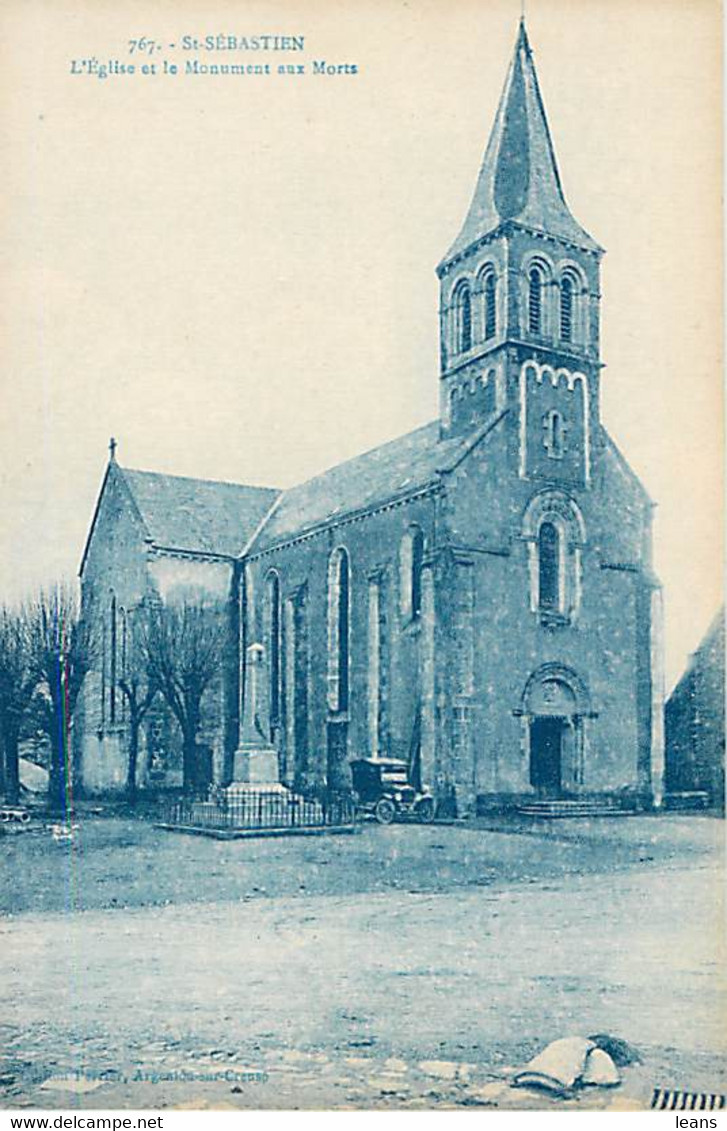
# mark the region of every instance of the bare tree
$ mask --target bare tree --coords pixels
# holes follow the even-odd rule
[[[149,676],[157,686],[180,726],[183,742],[183,779],[185,792],[194,792],[199,783],[199,759],[198,738],[202,720],[202,704],[205,693],[221,675],[226,640],[224,616],[220,608],[200,600],[187,600],[177,605],[157,606],[150,611],[146,624],[143,644]]]
[[[41,591],[29,608],[29,632],[31,656],[39,686],[43,725],[50,741],[49,805],[54,810],[67,815],[70,807],[72,767],[70,744],[70,724],[82,684],[94,661],[95,643],[92,617],[80,617],[76,597],[68,585],[58,585],[48,590]]]
[[[117,684],[127,703],[129,714],[129,751],[126,790],[128,800],[132,805],[136,801],[139,739],[142,723],[160,690],[154,667],[150,660],[152,652],[149,647],[149,611],[142,606],[129,616],[129,630],[124,670]]]
[[[2,606],[0,610],[0,739],[2,743],[3,767],[3,788],[8,803],[17,804],[20,790],[19,765],[19,746],[23,725],[28,715],[37,680],[31,655],[28,618],[25,609]]]

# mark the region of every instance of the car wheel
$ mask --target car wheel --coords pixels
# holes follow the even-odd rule
[[[420,822],[425,823],[431,823],[434,819],[435,811],[434,800],[431,798],[424,798],[416,808],[416,814]]]
[[[375,807],[374,814],[378,822],[383,825],[388,825],[393,822],[396,812],[396,808],[393,802],[387,798],[381,798],[377,803]]]

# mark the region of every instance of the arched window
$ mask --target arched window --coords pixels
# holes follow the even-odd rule
[[[583,518],[575,501],[561,490],[550,488],[539,492],[530,499],[523,516],[523,537],[527,544],[528,569],[530,584],[530,609],[545,624],[566,624],[574,621],[580,614],[582,595],[582,556],[586,541],[586,530]]]
[[[422,570],[424,551],[424,537],[422,531],[418,528],[413,532],[412,539],[411,597],[412,619],[420,617],[422,605]]]
[[[458,391],[456,387],[449,389],[447,412],[448,423],[451,423],[454,417],[456,406]]]
[[[560,296],[560,335],[562,340],[567,341],[571,341],[573,332],[573,281],[569,276],[565,276],[561,281]]]
[[[348,710],[349,700],[349,607],[350,573],[348,553],[343,547],[339,547],[332,554],[329,560],[328,579],[328,702],[332,712],[341,712]]]
[[[100,682],[100,726],[103,731],[106,721],[108,674],[108,619],[106,615],[105,609],[103,609],[101,617],[100,636],[101,665]]]
[[[484,286],[485,338],[490,339],[496,335],[496,277],[493,270],[486,275]]]
[[[402,620],[406,622],[417,619],[421,615],[422,601],[422,570],[424,554],[424,536],[420,527],[412,526],[405,534],[402,541],[400,553],[400,601]]]
[[[560,609],[560,535],[556,526],[551,521],[544,521],[540,527],[538,535],[538,582],[539,606],[541,610],[556,611]]]
[[[129,646],[128,635],[128,618],[126,609],[119,607],[118,614],[118,621],[119,625],[117,634],[120,639],[119,650],[119,665],[120,671],[119,680],[126,680],[129,674],[128,669],[128,650]],[[122,694],[121,699],[121,714],[122,722],[126,722],[128,705],[126,696]]]
[[[543,278],[540,268],[533,266],[530,271],[528,278],[528,325],[530,334],[540,335],[542,331],[542,296]]]
[[[455,352],[460,353],[468,351],[472,345],[472,314],[470,289],[468,283],[460,283],[455,293],[454,307],[455,327]]]
[[[117,686],[117,650],[118,646],[117,633],[117,603],[115,595],[111,595],[109,637],[110,642],[109,693],[109,712],[110,722],[113,726],[116,721]]]
[[[269,715],[271,728],[280,722],[281,659],[281,627],[280,582],[277,573],[271,571],[266,580],[266,650],[268,661],[269,689]]]
[[[122,678],[125,678],[127,674],[127,663],[129,642],[128,641],[128,613],[122,606],[119,610],[121,644],[120,649],[121,671]]]

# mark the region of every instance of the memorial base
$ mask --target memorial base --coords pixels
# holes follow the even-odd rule
[[[233,771],[233,784],[264,785],[279,785],[279,768],[277,751],[273,748],[248,748],[241,746],[235,753]]]

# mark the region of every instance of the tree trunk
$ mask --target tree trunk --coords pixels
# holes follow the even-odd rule
[[[18,803],[20,795],[19,762],[19,733],[6,733],[4,737],[4,790],[6,799],[9,804],[14,805]]]
[[[66,819],[69,815],[71,801],[70,790],[70,784],[67,780],[65,762],[65,746],[62,735],[54,728],[51,737],[48,799],[50,811]]]
[[[135,804],[137,797],[137,773],[139,742],[139,734],[141,721],[133,710],[130,714],[129,726],[130,730],[129,737],[129,754],[126,791],[128,800],[131,805]]]
[[[72,795],[76,799],[85,797],[85,790],[83,776],[83,771],[82,750],[80,746],[74,739],[74,734],[78,728],[71,726],[68,739],[71,753]]]
[[[185,794],[191,795],[196,792],[197,784],[197,778],[196,771],[197,759],[196,732],[189,733],[186,730],[183,735],[183,789]]]

